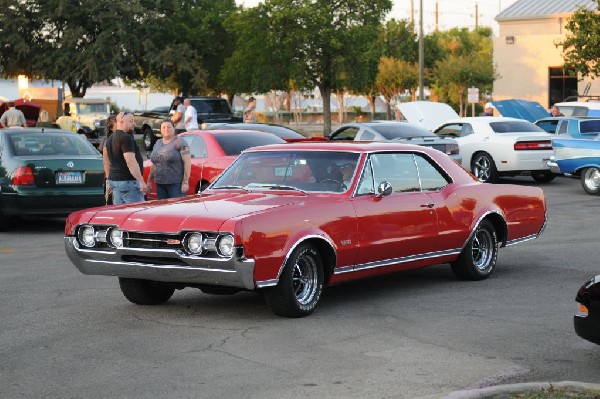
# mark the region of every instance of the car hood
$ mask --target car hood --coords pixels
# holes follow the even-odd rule
[[[511,100],[493,101],[492,103],[503,117],[510,117],[527,120],[527,121],[534,122],[538,120],[549,116],[548,112],[542,105],[537,102],[524,100],[510,99]]]
[[[459,118],[461,117],[448,105],[444,103],[425,101],[416,101],[412,102],[401,103],[397,105],[401,112],[408,122],[418,124],[431,131],[448,120]]]
[[[114,206],[109,208],[102,208],[88,221],[93,224],[118,225],[122,230],[134,231],[157,232],[173,233],[186,230],[218,231],[226,220],[243,217],[283,206],[287,206],[305,201],[306,195],[298,193],[281,195],[259,192],[226,191],[228,192],[217,192],[174,199],[152,201]]]

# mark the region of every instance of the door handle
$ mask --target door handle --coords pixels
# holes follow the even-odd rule
[[[433,203],[428,203],[426,204],[421,204],[420,207],[425,208],[432,208],[436,205]]]

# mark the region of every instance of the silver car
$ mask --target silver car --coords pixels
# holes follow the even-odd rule
[[[441,137],[418,125],[406,122],[385,121],[361,122],[344,124],[329,135],[328,138],[332,140],[371,141],[388,141],[401,142],[429,147],[440,151],[446,154],[455,161],[460,164],[462,160],[462,156],[460,155],[458,142],[454,139]]]

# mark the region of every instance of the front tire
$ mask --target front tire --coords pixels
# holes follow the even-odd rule
[[[131,302],[140,305],[156,305],[164,303],[169,300],[173,294],[175,289],[167,286],[162,283],[154,281],[120,277],[119,282],[120,288],[124,296]]]
[[[497,181],[499,177],[493,158],[488,154],[484,152],[481,152],[474,155],[471,164],[471,170],[473,174],[480,182],[485,183],[492,183]]]
[[[464,280],[471,280],[473,281],[487,279],[495,269],[498,250],[498,241],[495,228],[490,221],[485,220],[479,225],[456,261],[451,263],[452,270],[457,277]]]
[[[581,174],[581,183],[583,188],[585,192],[591,195],[600,195],[600,169],[597,167],[590,167],[584,169]]]
[[[264,296],[267,304],[273,313],[280,316],[294,318],[303,317],[311,314],[316,307],[322,294],[324,281],[324,275],[322,261],[319,255],[313,246],[305,244],[300,244],[293,252],[286,263],[280,277],[278,285],[265,291]]]

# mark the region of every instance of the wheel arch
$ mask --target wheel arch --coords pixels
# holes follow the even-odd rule
[[[279,279],[284,267],[294,250],[301,244],[307,244],[315,247],[321,259],[324,270],[324,283],[327,285],[331,276],[332,276],[336,265],[337,257],[333,243],[325,237],[321,235],[308,235],[299,239],[291,246],[286,255],[278,272],[277,279]]]
[[[471,231],[465,242],[461,248],[461,250],[464,248],[475,233],[479,225],[485,220],[489,221],[495,228],[497,237],[501,247],[506,246],[508,234],[508,227],[505,218],[497,211],[492,210],[486,212],[476,220],[471,227]]]

